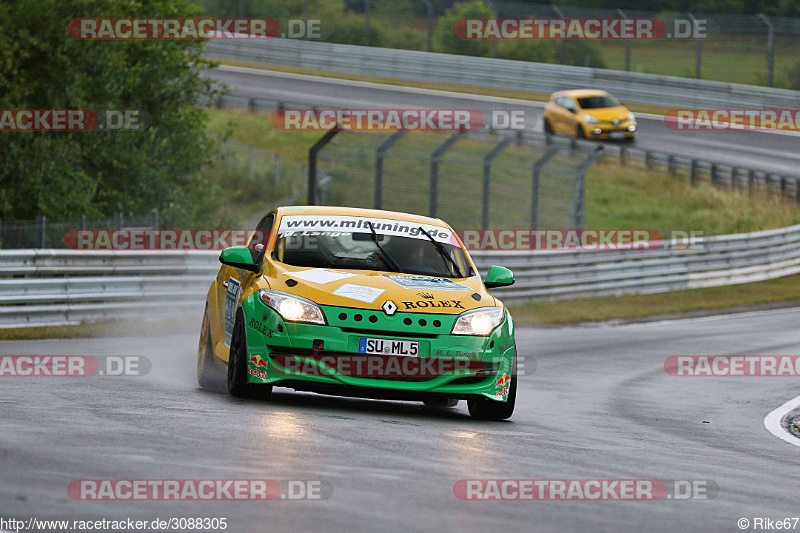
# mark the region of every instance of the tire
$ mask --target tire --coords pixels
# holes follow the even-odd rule
[[[470,414],[474,419],[481,420],[499,421],[507,419],[512,416],[515,406],[517,386],[517,370],[516,347],[515,352],[509,394],[506,402],[500,402],[486,398],[476,398],[468,400],[468,409]]]
[[[197,378],[199,386],[206,389],[213,389],[217,388],[220,376],[217,371],[212,348],[210,329],[210,323],[208,315],[208,305],[206,305],[202,323],[198,348],[197,367]]]
[[[426,407],[433,408],[452,408],[457,406],[459,402],[459,399],[443,398],[438,399],[434,399],[426,400],[423,402]]]
[[[252,384],[247,382],[247,354],[246,335],[244,317],[240,308],[237,312],[231,342],[227,376],[227,391],[233,396],[243,398],[250,398],[269,399],[272,391],[272,385]]]
[[[632,144],[635,142],[635,136],[629,136],[631,137],[627,137],[623,140],[627,143]]]
[[[545,118],[544,121],[544,132],[551,135],[554,133],[552,127],[552,126],[549,120]]]

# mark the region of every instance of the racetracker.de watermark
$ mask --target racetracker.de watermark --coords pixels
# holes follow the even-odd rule
[[[330,498],[333,492],[333,486],[328,480],[284,480],[262,479],[75,479],[66,486],[69,497],[74,500],[88,501],[231,501],[310,500],[321,500]]]
[[[655,40],[667,38],[707,38],[707,25],[705,20],[691,20],[677,19],[669,21],[657,18],[479,18],[469,19],[465,18],[456,20],[453,26],[453,32],[458,38],[466,40]]]
[[[719,492],[719,487],[714,481],[708,480],[611,479],[464,479],[456,482],[453,487],[453,493],[458,500],[477,501],[641,501],[676,500],[706,500],[715,498]]]
[[[290,19],[280,20],[269,18],[78,18],[70,21],[67,26],[67,33],[71,38],[80,40],[260,40],[276,38],[319,39],[330,33],[330,28],[324,28],[321,20],[316,19],[310,20]]]
[[[150,360],[144,356],[99,356],[77,355],[0,355],[0,377],[77,377],[104,376],[142,376],[148,374],[152,367]]]
[[[731,355],[705,356],[675,355],[667,358],[664,363],[664,369],[669,375],[677,377],[800,377],[800,356],[794,355],[773,356],[765,355]]]
[[[800,131],[800,109],[669,109],[664,117],[664,123],[670,130],[685,131],[766,130]]]
[[[150,123],[150,115],[141,110],[102,110],[80,109],[0,109],[0,131],[14,131],[18,132],[31,131],[137,131],[146,129]]]

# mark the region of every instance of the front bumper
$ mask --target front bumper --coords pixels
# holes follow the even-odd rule
[[[508,388],[507,381],[512,372],[514,353],[513,322],[508,312],[502,324],[486,337],[454,335],[449,334],[457,315],[399,312],[390,317],[383,312],[321,305],[327,320],[326,326],[285,322],[279,315],[256,298],[250,297],[242,303],[245,316],[248,354],[248,381],[339,395],[416,400],[434,396],[458,398],[484,397],[499,401],[506,401]],[[360,337],[419,341],[419,357],[368,356],[359,353]],[[379,369],[361,359],[383,359]]]
[[[591,138],[596,139],[617,139],[630,138],[634,137],[638,128],[636,123],[628,122],[623,122],[618,125],[614,125],[610,123],[602,123],[594,125],[590,124],[586,125],[585,129]]]

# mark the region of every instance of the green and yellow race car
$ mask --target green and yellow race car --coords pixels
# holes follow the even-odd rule
[[[449,226],[439,219],[379,210],[316,206],[275,208],[262,219],[246,246],[227,248],[220,253],[221,267],[208,292],[199,345],[197,369],[199,385],[211,388],[225,374],[230,395],[269,398],[273,385],[326,394],[425,402],[429,406],[452,407],[465,398],[472,417],[497,421],[512,416],[517,392],[516,353],[513,322],[507,308],[486,289],[514,284],[512,271],[493,265],[482,281],[462,242]]]

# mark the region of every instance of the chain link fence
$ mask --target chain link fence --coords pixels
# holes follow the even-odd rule
[[[603,148],[572,145],[553,146],[543,140],[518,134],[504,136],[499,134],[411,132],[381,133],[344,130],[333,136],[318,154],[316,193],[311,203],[394,210],[441,218],[458,228],[481,229],[517,228],[583,228],[585,171],[599,157]]]
[[[479,47],[481,56],[494,57],[610,69],[775,87],[800,89],[800,49],[796,45],[800,35],[800,19],[758,14],[717,14],[578,7],[559,4],[494,0],[483,0],[483,12],[488,16],[504,18],[658,18],[665,22],[670,37],[656,40],[610,40],[539,42],[532,47],[487,42]],[[320,23],[331,30],[321,33],[321,40],[336,43],[474,55],[474,43],[452,41],[447,46],[435,35],[445,30],[451,19],[442,19],[459,2],[455,0],[345,0],[346,13],[330,13]],[[682,37],[675,29],[674,21],[698,20],[707,33],[704,38]],[[315,20],[319,15],[309,10],[307,1],[304,8],[300,2],[293,15]],[[789,2],[774,6],[775,13],[792,12]],[[230,9],[217,15],[242,16],[239,12]]]
[[[113,216],[95,218],[84,216],[62,219],[50,219],[44,216],[38,216],[36,220],[20,221],[0,221],[0,249],[43,248],[63,249],[68,247],[65,237],[74,230],[113,229],[151,229],[155,230],[159,228],[159,219],[157,210],[153,210],[149,213],[142,215],[134,215],[117,212]]]

